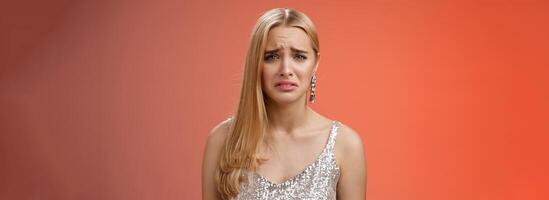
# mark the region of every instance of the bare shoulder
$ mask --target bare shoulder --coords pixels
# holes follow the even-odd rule
[[[337,141],[336,145],[341,147],[340,149],[347,151],[350,151],[363,150],[363,142],[361,137],[358,132],[353,129],[345,124],[341,123],[341,125],[339,129],[338,130]],[[337,144],[338,142],[340,144],[338,145]]]
[[[212,128],[209,134],[204,151],[203,157],[202,170],[202,199],[209,200],[220,199],[216,187],[215,178],[214,176],[218,165],[225,139],[227,137],[232,119],[227,119],[217,124],[217,125]]]
[[[207,146],[216,145],[216,146],[223,143],[228,133],[232,119],[231,120],[230,118],[220,122],[211,129],[209,133],[207,142]]]
[[[344,165],[348,160],[349,162],[364,159],[364,146],[363,141],[361,137],[357,131],[350,127],[342,123],[340,127],[339,127],[335,145],[336,157],[337,160],[340,165]]]
[[[366,165],[366,160],[362,138],[360,136],[355,130],[348,126],[342,124],[339,129],[336,139],[335,154],[336,152],[336,160],[338,163],[341,174],[337,189],[338,199],[365,199],[366,181],[367,172]]]

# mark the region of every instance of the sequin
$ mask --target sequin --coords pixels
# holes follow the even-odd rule
[[[232,200],[293,200],[297,199],[304,200],[335,200],[338,180],[340,175],[340,171],[336,161],[334,147],[337,134],[337,130],[342,124],[337,121],[332,121],[332,125],[328,141],[322,152],[314,162],[306,167],[302,172],[278,184],[270,181],[266,178],[254,172],[249,172],[245,175],[248,179],[247,183],[241,185],[241,192]]]

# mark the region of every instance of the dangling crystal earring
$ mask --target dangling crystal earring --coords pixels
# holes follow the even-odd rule
[[[309,99],[310,103],[314,103],[315,101],[315,93],[316,81],[317,77],[316,79],[316,74],[314,74],[311,81],[311,88],[310,97]]]

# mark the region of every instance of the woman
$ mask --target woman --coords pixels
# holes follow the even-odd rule
[[[234,116],[222,122],[212,129],[208,139],[204,155],[202,177],[202,189],[203,199],[337,199],[352,200],[365,199],[366,177],[366,162],[361,138],[355,131],[338,121],[329,119],[312,110],[307,103],[308,90],[311,89],[309,102],[313,103],[315,99],[316,73],[320,57],[319,44],[315,26],[307,16],[298,11],[285,8],[276,8],[268,11],[259,18],[252,32],[245,65],[240,100]]]

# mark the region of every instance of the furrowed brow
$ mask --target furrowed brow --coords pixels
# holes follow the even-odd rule
[[[292,47],[290,49],[294,52],[306,54],[308,54],[308,51],[303,50]],[[266,49],[265,54],[269,54],[278,52],[280,49],[278,48],[276,49],[271,50],[267,50]]]
[[[265,54],[270,54],[275,53],[279,51],[279,49],[273,49],[275,50],[271,50],[265,51]]]
[[[291,50],[295,52],[300,53],[307,54],[308,52],[304,50],[299,49],[292,47]]]

